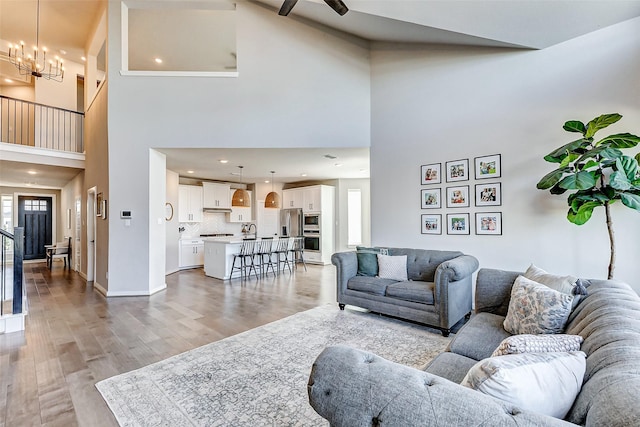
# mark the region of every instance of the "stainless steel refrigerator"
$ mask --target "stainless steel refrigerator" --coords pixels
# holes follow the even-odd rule
[[[281,230],[280,237],[295,237],[302,236],[302,230],[303,216],[302,209],[282,209],[280,212],[280,226]]]

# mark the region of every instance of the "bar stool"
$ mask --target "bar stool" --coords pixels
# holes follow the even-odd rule
[[[250,276],[252,268],[257,279],[257,272],[253,261],[254,257],[254,250],[256,242],[255,240],[243,240],[239,253],[233,255],[232,270],[231,268],[230,279],[232,278],[234,271],[240,271],[240,277],[243,279]],[[240,260],[240,264],[237,268],[235,265],[238,258]]]
[[[282,238],[279,239],[277,248],[275,252],[277,256],[278,271],[280,271],[280,266],[282,263],[282,271],[284,271],[285,266],[292,272],[291,266],[288,255],[291,250],[293,246],[293,238]]]
[[[292,252],[293,262],[295,267],[297,270],[297,264],[301,261],[303,265],[306,272],[307,270],[306,264],[304,258],[304,248],[303,237],[295,237],[294,239]]]
[[[254,257],[253,261],[254,265],[260,269],[261,276],[267,274],[270,266],[274,275],[276,274],[274,267],[274,262],[272,261],[272,257],[273,237],[268,237],[266,238],[262,238],[256,245],[254,252]],[[257,263],[255,262],[257,257]]]

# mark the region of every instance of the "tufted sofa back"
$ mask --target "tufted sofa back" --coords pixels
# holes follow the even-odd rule
[[[567,334],[581,335],[584,339],[581,349],[588,355],[584,383],[581,391],[566,419],[576,424],[591,426],[625,426],[637,425],[640,420],[640,345],[640,298],[627,284],[609,280],[592,280],[588,290],[588,296],[581,301],[572,314],[566,329]]]
[[[409,280],[413,280],[431,282],[435,282],[435,272],[438,266],[443,262],[465,255],[461,252],[457,251],[446,251],[422,249],[402,248],[388,248],[390,256],[398,256],[407,255],[407,274]]]

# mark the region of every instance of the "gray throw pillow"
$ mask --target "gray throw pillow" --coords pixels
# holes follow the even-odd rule
[[[557,334],[563,332],[572,307],[573,296],[552,289],[544,285],[528,279],[522,276],[518,276],[513,284],[507,315],[504,321],[504,329],[511,334]]]
[[[378,275],[378,269],[377,254],[388,255],[388,249],[375,247],[371,248],[368,247],[356,246],[356,254],[358,263],[357,276],[369,276],[373,277]]]

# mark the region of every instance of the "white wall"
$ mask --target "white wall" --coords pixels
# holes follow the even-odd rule
[[[65,69],[65,73],[63,81],[59,82],[48,80],[41,78],[35,80],[35,102],[70,110],[77,111],[77,75],[84,75],[84,65],[69,61],[65,61],[64,65]]]
[[[625,130],[640,135],[640,17],[540,51],[509,51],[492,49],[441,47],[395,49],[389,46],[377,46],[372,53],[372,145],[371,152],[372,244],[381,245],[460,250],[478,257],[481,266],[523,271],[532,261],[550,271],[605,279],[610,254],[603,209],[598,210],[587,224],[579,227],[566,221],[566,197],[553,195],[536,189],[537,180],[555,167],[541,158],[555,148],[577,137],[562,130],[564,122],[571,119],[587,121],[603,113],[618,112],[624,116],[621,122],[602,131],[603,136]],[[421,210],[419,200],[420,188],[419,171],[422,164],[482,156],[498,153],[502,154],[502,206],[495,209],[503,212],[503,236],[477,236],[421,235],[420,214],[427,213],[470,212],[472,216],[480,208]],[[640,214],[616,203],[612,210],[618,250],[616,277],[640,290],[640,265],[637,261],[640,244]],[[438,185],[444,190],[449,184]]]
[[[120,2],[108,2],[109,152],[109,172],[110,208],[115,212],[128,208],[139,214],[140,223],[134,221],[127,230],[116,227],[110,230],[111,249],[109,253],[110,289],[113,283],[121,290],[140,290],[156,288],[160,283],[149,283],[157,274],[150,274],[149,241],[154,240],[149,234],[150,202],[149,189],[157,183],[149,181],[149,148],[175,147],[364,147],[370,144],[370,84],[369,52],[364,44],[348,37],[325,32],[290,19],[284,20],[272,11],[248,2],[238,2],[237,9],[238,78],[194,78],[121,76],[120,39]],[[163,205],[151,209],[165,209]]]

